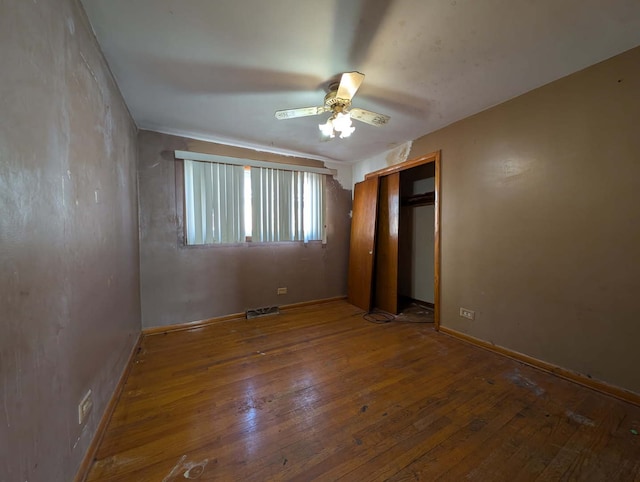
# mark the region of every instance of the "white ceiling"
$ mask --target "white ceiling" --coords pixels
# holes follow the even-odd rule
[[[324,160],[357,161],[377,154],[556,79],[640,45],[640,0],[180,0],[82,0],[98,39],[138,127],[233,145]],[[392,116],[388,125],[379,128],[355,121],[356,131],[350,138],[321,142],[318,127],[329,115],[283,120],[274,119],[275,110],[322,105],[328,82],[342,72],[356,70],[367,75],[352,105]]]

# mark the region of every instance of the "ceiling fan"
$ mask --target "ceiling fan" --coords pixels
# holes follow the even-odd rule
[[[375,126],[385,125],[389,120],[389,116],[358,108],[350,109],[352,99],[366,76],[358,72],[347,72],[342,74],[340,82],[335,82],[329,85],[329,92],[325,97],[323,106],[315,107],[309,107],[276,111],[275,117],[279,120],[322,114],[329,111],[333,113],[325,124],[320,124],[319,128],[326,139],[334,138],[337,133],[341,139],[348,137],[354,132],[355,128],[351,123],[351,118]]]

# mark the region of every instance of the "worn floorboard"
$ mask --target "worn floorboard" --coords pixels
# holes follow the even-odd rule
[[[191,330],[146,336],[89,474],[89,481],[288,480],[404,481],[409,480],[545,481],[549,480],[640,481],[640,435],[640,408],[601,394],[433,331],[433,324],[398,321],[376,324],[365,321],[360,310],[342,301],[288,310],[278,315],[248,320],[233,320]]]

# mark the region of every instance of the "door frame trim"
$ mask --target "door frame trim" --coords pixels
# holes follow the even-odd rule
[[[376,177],[381,177],[390,174],[433,162],[435,166],[435,191],[434,214],[434,326],[437,332],[440,328],[440,286],[441,264],[441,231],[440,227],[441,213],[441,151],[439,150],[429,154],[412,159],[369,173],[365,175],[365,180]]]

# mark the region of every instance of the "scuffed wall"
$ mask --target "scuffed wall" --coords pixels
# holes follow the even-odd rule
[[[98,48],[81,7],[74,0],[7,0],[0,2],[0,138],[0,482],[71,481],[85,453],[140,330],[139,273],[136,178],[136,130]],[[93,391],[93,409],[85,425],[78,425],[77,404],[88,389]]]
[[[138,139],[142,316],[144,327],[162,326],[205,319],[269,305],[280,305],[346,295],[346,283],[350,221],[351,191],[343,189],[336,180],[329,178],[327,184],[327,246],[322,246],[319,242],[301,243],[255,243],[251,244],[186,247],[179,242],[182,232],[182,212],[177,206],[177,196],[182,196],[181,188],[176,189],[176,163],[173,150],[187,150],[190,139],[141,130]],[[247,158],[260,159],[261,153],[246,150]],[[276,295],[277,287],[287,287],[288,295]],[[216,144],[209,144],[209,153],[215,153]]]
[[[640,53],[639,47],[414,141],[410,159],[442,149],[441,234],[442,238],[441,305],[442,325],[629,390],[640,394],[640,367],[638,300],[640,283]],[[473,322],[459,317],[460,306],[477,312]]]

